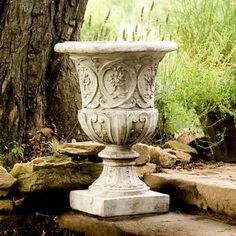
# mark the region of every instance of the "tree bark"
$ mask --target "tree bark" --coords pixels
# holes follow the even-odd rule
[[[22,142],[26,131],[34,131],[40,129],[47,122],[53,122],[60,130],[65,135],[72,134],[71,128],[77,124],[76,111],[80,105],[79,85],[75,75],[74,67],[65,56],[59,55],[53,52],[54,44],[60,41],[78,40],[80,29],[82,25],[85,10],[88,0],[0,0],[0,146],[6,146],[13,141]]]

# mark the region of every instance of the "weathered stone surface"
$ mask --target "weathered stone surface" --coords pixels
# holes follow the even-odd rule
[[[197,153],[196,149],[193,148],[188,145],[182,143],[175,140],[173,140],[166,142],[163,146],[163,148],[169,148],[175,150],[184,152],[194,156],[198,154]]]
[[[210,209],[214,212],[220,214],[225,214],[231,217],[236,217],[236,188],[235,181],[232,179],[232,175],[229,175],[227,180],[225,176],[222,178],[218,175],[215,176],[206,172],[192,172],[194,171],[188,172],[189,171],[180,172],[176,170],[165,170],[166,173],[161,173],[149,175],[144,176],[144,181],[152,190],[159,191],[169,194],[175,203],[175,199],[182,202],[193,205],[203,209]],[[219,169],[219,172],[225,170]],[[210,173],[215,172],[207,170]]]
[[[159,147],[154,147],[150,150],[149,154],[151,158],[151,162],[155,163],[165,168],[171,168],[175,164],[177,160],[176,156],[170,153],[169,153],[163,149]]]
[[[11,211],[12,210],[14,205],[12,200],[8,199],[0,199],[0,211]]]
[[[16,180],[14,179],[12,175],[8,173],[6,169],[1,166],[0,167],[0,198],[2,197],[6,197],[9,193]]]
[[[42,158],[37,158],[32,161],[28,163],[17,163],[12,170],[11,173],[17,179],[18,187],[20,192],[31,192],[40,190],[51,189],[66,188],[70,188],[86,186],[90,185],[100,174],[102,169],[102,165],[98,163],[93,163],[86,161],[82,161],[74,160],[70,158],[60,157],[44,157]]]
[[[135,163],[137,166],[144,165],[148,162],[150,162],[150,157],[149,153],[151,146],[150,146],[146,144],[140,143],[138,143],[134,145],[133,144],[132,149],[137,152],[138,152],[140,156],[135,160]]]
[[[205,216],[172,213],[157,215],[143,215],[132,217],[113,218],[103,219],[102,218],[71,211],[57,217],[56,220],[61,228],[66,228],[72,231],[83,233],[88,236],[133,236],[137,235],[142,236],[209,236],[232,236],[236,235],[236,226],[226,224],[209,218]]]
[[[164,151],[168,152],[168,153],[176,156],[176,161],[183,163],[187,163],[191,162],[192,156],[188,153],[181,151],[170,149],[164,149]]]
[[[152,163],[147,163],[146,165],[140,166],[136,166],[136,172],[139,178],[141,178],[145,175],[151,174],[156,172],[156,168],[157,168],[156,164]]]
[[[186,128],[179,130],[174,136],[176,140],[184,144],[186,144],[188,145],[195,140],[199,138],[201,138],[205,137],[204,132],[200,129],[192,128],[194,129],[190,128]]]
[[[148,213],[164,213],[169,211],[169,196],[166,194],[158,193],[150,190],[133,195],[132,194],[120,196],[114,195],[116,196],[98,195],[94,195],[93,191],[87,190],[78,190],[70,192],[70,204],[71,208],[77,210],[104,217],[120,216],[129,215],[134,215]]]
[[[12,187],[12,186],[16,180],[14,179],[12,175],[8,173],[6,169],[1,166],[0,167],[0,189],[7,189],[11,187]]]
[[[94,156],[96,157],[100,151],[104,149],[105,146],[106,145],[95,142],[89,141],[85,141],[87,142],[79,142],[67,143],[59,145],[58,152],[62,154],[70,155],[74,155],[82,157],[89,157]]]

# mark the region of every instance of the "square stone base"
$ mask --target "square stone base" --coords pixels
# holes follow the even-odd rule
[[[91,214],[100,216],[104,217],[108,217],[126,215],[132,215],[150,213],[161,213],[168,212],[169,208],[169,195],[156,192],[152,191],[148,191],[144,193],[138,195],[134,195],[114,197],[99,196],[95,195],[89,190],[77,190],[70,192],[70,205],[73,209],[77,210]]]

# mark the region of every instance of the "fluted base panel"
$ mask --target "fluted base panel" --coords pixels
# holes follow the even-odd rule
[[[73,209],[77,210],[91,214],[100,216],[104,217],[108,217],[126,215],[132,215],[150,213],[161,213],[168,212],[169,208],[169,195],[156,192],[152,191],[147,191],[143,193],[137,195],[123,196],[114,197],[98,196],[93,193],[89,190],[77,190],[70,192],[70,205]]]

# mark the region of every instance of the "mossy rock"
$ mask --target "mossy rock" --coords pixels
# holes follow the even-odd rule
[[[18,188],[20,192],[32,192],[41,190],[54,189],[79,188],[87,187],[99,176],[102,170],[102,164],[98,163],[94,163],[87,161],[80,161],[76,159],[61,157],[45,157],[37,158],[30,162],[26,163],[16,163],[11,172],[11,173],[17,180]]]
[[[141,166],[146,164],[146,163],[150,162],[150,157],[149,152],[152,147],[153,146],[150,146],[146,144],[140,143],[138,143],[132,146],[132,150],[137,151],[135,152],[139,153],[139,157],[137,159],[136,157],[135,163],[137,166]]]
[[[193,156],[196,156],[198,154],[196,150],[196,149],[193,148],[188,145],[175,140],[166,142],[163,146],[163,148],[169,148],[177,151],[181,151],[189,154]]]
[[[99,152],[103,150],[105,147],[105,145],[103,144],[98,143],[90,141],[85,141],[87,142],[80,142],[68,143],[60,144],[58,150],[59,153],[64,154],[70,156],[77,156],[86,158],[89,157],[97,157]]]
[[[9,173],[7,171],[4,167],[0,166],[0,197],[4,197],[7,196],[14,184],[16,180],[17,179],[14,179],[12,175]]]
[[[12,200],[10,199],[0,199],[0,211],[8,211],[8,212],[13,210],[14,204]]]
[[[174,166],[177,160],[176,156],[172,154],[165,151],[165,149],[163,149],[157,146],[158,147],[154,147],[150,150],[149,154],[151,158],[151,162],[159,165],[164,168],[170,168]]]

